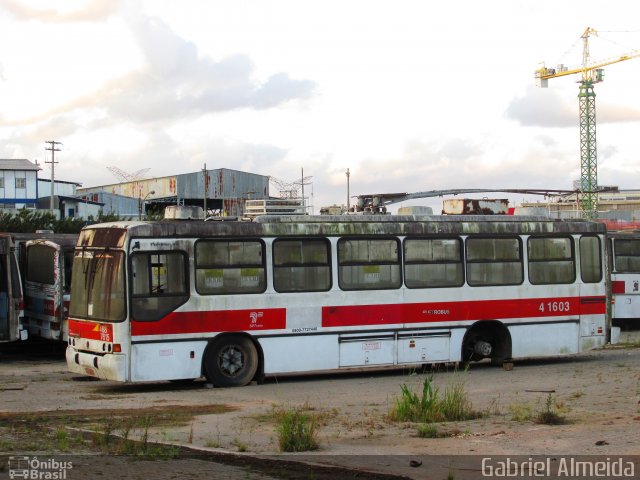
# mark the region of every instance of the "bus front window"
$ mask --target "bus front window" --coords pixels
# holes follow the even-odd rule
[[[77,318],[82,318],[101,321],[122,321],[125,317],[125,290],[123,253],[110,251],[79,251],[75,254],[72,271],[72,292],[70,306],[70,316]]]

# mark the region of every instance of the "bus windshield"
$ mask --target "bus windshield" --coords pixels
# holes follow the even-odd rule
[[[124,253],[116,251],[91,251],[85,250],[76,252],[73,264],[72,277],[72,289],[73,293],[70,304],[70,317],[113,322],[125,320],[125,291],[124,268]]]

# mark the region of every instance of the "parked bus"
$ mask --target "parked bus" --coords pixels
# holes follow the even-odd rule
[[[489,358],[495,365],[521,358],[572,354],[605,345],[609,330],[606,312],[605,226],[596,222],[550,220],[537,217],[417,216],[259,217],[254,222],[124,222],[88,226],[82,230],[74,256],[67,361],[70,371],[106,379],[129,382],[191,379],[203,376],[218,387],[239,386],[272,375],[357,368],[474,361]]]
[[[24,303],[20,272],[18,267],[16,254],[13,239],[10,234],[4,233],[0,233],[0,342],[9,342],[19,340],[26,340],[28,333],[22,328],[22,318],[24,314]]]
[[[21,248],[21,260],[24,282],[25,307],[24,328],[28,330],[31,336],[51,340],[67,341],[67,319],[70,294],[71,272],[74,250],[78,238],[78,234],[64,234],[41,233],[37,234],[20,234]]]
[[[640,329],[640,231],[619,231],[609,233],[609,250],[611,258],[612,322],[614,326],[626,329]]]

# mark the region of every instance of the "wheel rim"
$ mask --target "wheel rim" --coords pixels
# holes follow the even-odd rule
[[[234,377],[245,368],[245,359],[243,351],[236,345],[229,345],[220,352],[218,359],[218,365],[221,372],[230,377]]]

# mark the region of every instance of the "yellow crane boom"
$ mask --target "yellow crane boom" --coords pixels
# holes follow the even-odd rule
[[[537,81],[541,81],[539,86],[545,88],[549,85],[545,82],[549,79],[576,74],[584,73],[592,70],[596,70],[609,65],[639,57],[640,57],[640,51],[632,51],[632,52],[613,58],[589,65],[586,69],[583,67],[568,68],[562,65],[561,65],[556,68],[548,68],[543,64],[539,69],[535,71],[535,77]],[[599,81],[602,81],[602,77]]]
[[[640,50],[633,50],[625,54],[593,63],[591,63],[589,58],[588,37],[591,35],[597,35],[597,31],[592,28],[588,27],[581,36],[584,45],[583,50],[583,64],[577,67],[569,68],[563,65],[559,65],[555,68],[547,68],[543,62],[540,68],[535,71],[535,77],[537,86],[547,88],[549,79],[577,74],[582,74],[582,80],[589,80],[593,83],[601,82],[604,78],[604,73],[601,69],[606,66],[635,58],[640,57]]]

